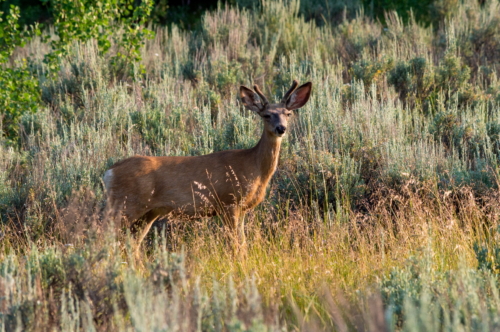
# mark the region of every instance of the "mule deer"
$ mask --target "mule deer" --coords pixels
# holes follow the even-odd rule
[[[108,197],[108,207],[122,212],[125,220],[131,225],[140,218],[148,222],[138,240],[137,249],[155,220],[160,216],[186,217],[191,218],[219,215],[235,237],[237,242],[245,241],[243,223],[239,219],[245,211],[254,207],[264,199],[266,188],[277,166],[282,138],[287,130],[288,121],[292,111],[301,107],[309,100],[312,87],[311,81],[297,88],[298,84],[295,80],[279,104],[271,104],[255,84],[254,91],[244,86],[240,86],[240,98],[246,108],[258,114],[263,119],[264,127],[261,139],[255,147],[248,149],[220,151],[208,155],[185,157],[178,156],[162,157],[134,156],[116,163],[104,173],[104,181]]]

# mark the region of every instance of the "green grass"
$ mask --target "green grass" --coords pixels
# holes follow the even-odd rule
[[[206,14],[198,31],[156,28],[156,39],[147,42],[142,57],[147,74],[132,77],[109,64],[113,54],[100,56],[94,42],[75,43],[56,78],[46,77],[43,56],[49,47],[36,38],[15,54],[28,59],[41,84],[43,104],[36,113],[22,117],[19,148],[0,141],[0,325],[3,330],[96,330],[109,331],[212,330],[216,331],[277,330],[463,331],[493,330],[499,327],[499,165],[500,149],[499,18],[498,2],[487,2],[483,7],[473,1],[462,2],[439,27],[423,27],[410,20],[406,26],[394,13],[388,13],[385,27],[362,14],[335,27],[306,22],[299,14],[299,2],[266,1],[255,11],[226,7]],[[173,221],[153,232],[143,248],[142,262],[132,260],[132,240],[126,232],[109,226],[101,177],[110,164],[130,155],[199,155],[226,149],[252,147],[260,138],[261,120],[243,109],[237,100],[238,86],[256,83],[277,101],[294,79],[314,82],[311,101],[295,114],[290,134],[284,140],[278,171],[273,177],[266,200],[245,217],[248,246],[247,256],[235,258],[217,218],[183,223]]]

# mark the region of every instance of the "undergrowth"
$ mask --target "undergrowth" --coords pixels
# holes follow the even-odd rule
[[[227,6],[205,14],[198,31],[157,28],[154,39],[145,41],[137,71],[121,71],[113,63],[117,46],[111,41],[110,54],[100,54],[96,39],[72,43],[61,60],[62,68],[55,77],[47,76],[43,56],[50,51],[43,37],[35,37],[13,53],[10,66],[27,57],[41,91],[37,111],[23,114],[17,123],[18,145],[0,140],[0,327],[4,330],[183,330],[245,331],[250,330],[330,330],[345,331],[494,330],[499,328],[499,194],[500,128],[498,67],[499,2],[463,1],[435,27],[423,27],[410,18],[406,24],[394,13],[386,13],[385,26],[362,13],[335,26],[303,20],[299,1],[264,1],[252,10]],[[278,101],[293,80],[313,82],[313,93],[307,106],[295,113],[289,136],[284,139],[279,166],[263,203],[245,216],[248,249],[245,257],[233,256],[218,218],[188,222],[165,220],[154,229],[142,249],[142,261],[132,260],[132,236],[108,223],[102,180],[103,172],[116,161],[131,155],[199,155],[227,149],[253,147],[260,137],[261,121],[243,109],[237,99],[238,86],[256,83],[273,99]]]

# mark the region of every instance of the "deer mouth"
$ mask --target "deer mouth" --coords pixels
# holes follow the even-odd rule
[[[279,137],[280,138],[284,136],[285,136],[285,132],[280,132],[276,130],[273,132],[273,133],[275,137]]]

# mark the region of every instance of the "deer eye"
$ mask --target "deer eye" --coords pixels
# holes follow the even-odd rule
[[[285,114],[287,117],[289,117],[293,114],[292,113],[289,113]]]

